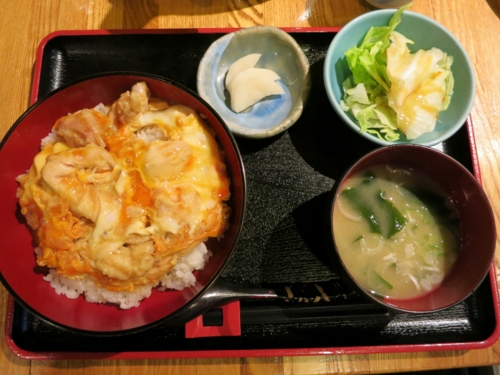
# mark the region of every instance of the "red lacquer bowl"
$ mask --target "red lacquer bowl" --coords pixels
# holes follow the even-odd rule
[[[106,334],[127,333],[144,329],[171,318],[182,319],[182,313],[191,304],[201,298],[218,277],[230,257],[239,236],[245,210],[246,190],[244,170],[237,144],[223,121],[203,99],[185,87],[157,76],[119,72],[90,77],[56,90],[29,108],[12,127],[2,142],[0,153],[0,187],[1,191],[0,222],[3,232],[0,238],[0,267],[2,282],[18,302],[41,318],[58,326],[84,333]],[[153,95],[171,103],[187,105],[203,116],[207,125],[213,129],[217,140],[225,155],[228,174],[231,182],[231,196],[232,215],[223,239],[208,241],[207,246],[214,254],[204,269],[197,272],[197,281],[194,286],[181,291],[153,292],[151,296],[142,302],[138,308],[122,310],[114,306],[88,303],[82,297],[73,300],[57,294],[43,278],[44,274],[36,266],[34,251],[35,241],[20,211],[16,196],[18,185],[15,178],[28,170],[39,149],[41,139],[47,135],[58,118],[83,108],[91,108],[100,103],[109,103],[113,101],[139,81],[146,81]]]
[[[496,239],[496,227],[492,209],[488,199],[480,184],[468,170],[451,157],[435,149],[416,145],[397,145],[379,148],[364,156],[352,166],[334,188],[331,195],[331,202],[327,216],[329,239],[333,247],[330,252],[331,259],[345,279],[357,290],[369,299],[394,311],[412,313],[424,313],[438,311],[453,306],[468,297],[480,284],[487,274],[494,256]],[[460,224],[460,249],[453,267],[440,286],[429,293],[417,298],[409,299],[390,299],[381,297],[363,288],[347,269],[335,246],[335,237],[343,234],[336,233],[333,224],[334,203],[344,182],[357,172],[378,164],[398,165],[415,170],[435,181],[451,199],[456,209]]]

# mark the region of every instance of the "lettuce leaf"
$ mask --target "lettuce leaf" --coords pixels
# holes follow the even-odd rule
[[[348,50],[345,54],[348,65],[353,75],[343,83],[344,97],[340,104],[344,111],[350,111],[359,123],[361,132],[367,132],[387,141],[396,141],[401,137],[398,130],[396,113],[387,105],[387,92],[392,84],[386,74],[387,60],[386,51],[390,45],[390,34],[400,24],[403,11],[410,7],[412,3],[398,9],[392,17],[388,26],[371,27],[360,46],[356,46]]]
[[[446,96],[445,100],[443,104],[442,111],[446,110],[448,108],[451,98],[453,92],[454,84],[454,80],[453,75],[451,72],[451,66],[453,62],[453,57],[446,54],[445,54],[444,58],[437,64],[443,69],[450,72],[445,81],[446,87]]]
[[[398,9],[392,17],[388,26],[374,27],[370,28],[360,46],[356,46],[348,50],[345,54],[348,65],[352,72],[355,85],[362,84],[370,86],[372,89],[379,84],[385,93],[390,87],[390,82],[386,74],[387,58],[385,53],[390,44],[390,35],[400,23],[403,11],[413,4],[411,3]]]
[[[387,95],[380,95],[380,90],[377,91],[377,87],[372,91],[370,85],[359,84],[354,86],[352,77],[350,77],[343,82],[344,98],[340,103],[341,108],[346,112],[351,112],[358,122],[360,128],[360,132],[366,132],[374,135],[382,140],[395,141],[400,138],[400,133],[398,129],[396,112],[387,105]]]

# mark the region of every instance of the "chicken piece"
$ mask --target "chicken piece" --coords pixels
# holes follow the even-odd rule
[[[74,148],[83,147],[89,144],[94,144],[105,149],[106,145],[104,139],[115,132],[113,125],[109,117],[94,110],[84,109],[59,119],[54,126],[54,130],[56,134],[63,138],[67,145]]]
[[[132,87],[130,91],[123,93],[117,101],[111,106],[110,116],[117,125],[129,124],[140,114],[148,111],[149,107],[148,103],[150,95],[149,89],[145,82],[139,82]]]
[[[186,184],[185,186],[169,189],[161,190],[155,200],[155,211],[152,220],[152,226],[158,228],[158,232],[162,232],[176,234],[186,225],[190,232],[194,230],[197,226],[198,214],[202,208],[202,203],[198,194],[193,186]]]
[[[155,249],[152,241],[126,246],[118,246],[111,242],[102,242],[92,251],[92,255],[95,260],[96,269],[100,271],[105,275],[118,280],[129,280],[129,279],[142,276],[154,266],[154,259],[152,255]]]
[[[140,159],[140,170],[144,181],[152,185],[157,183],[176,178],[181,172],[189,161],[192,154],[190,146],[185,141],[156,141],[149,145],[148,149]]]
[[[67,201],[71,210],[76,213],[96,223],[101,208],[99,185],[116,179],[118,175],[116,167],[116,162],[111,154],[103,149],[92,144],[82,148],[71,149],[54,154],[48,157],[44,166],[41,171],[41,175],[44,182],[54,190],[59,196]]]

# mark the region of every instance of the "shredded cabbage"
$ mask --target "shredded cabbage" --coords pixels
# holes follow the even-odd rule
[[[403,132],[409,140],[434,129],[440,111],[447,110],[453,89],[453,77],[451,73],[453,58],[436,48],[426,51],[421,50],[412,55],[406,45],[414,43],[394,30],[400,24],[403,11],[410,7],[412,3],[398,9],[391,19],[388,26],[371,27],[360,46],[356,46],[346,51],[345,56],[352,75],[343,82],[344,97],[340,104],[341,108],[355,117],[360,127],[360,131],[375,135],[382,140],[393,142],[399,140]]]

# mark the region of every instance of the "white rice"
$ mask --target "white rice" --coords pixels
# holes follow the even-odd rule
[[[104,115],[108,115],[110,108],[106,107],[103,103],[100,103],[92,109],[96,110]]]
[[[43,148],[48,145],[51,144],[61,141],[63,141],[63,139],[58,135],[57,134],[53,128],[50,133],[45,137],[41,140],[41,148]]]
[[[99,288],[89,279],[77,280],[68,278],[57,274],[53,268],[44,278],[59,295],[64,295],[68,298],[75,299],[82,295],[88,302],[95,303],[108,303],[117,304],[123,309],[127,309],[139,306],[141,300],[150,296],[153,288],[158,287],[158,290],[163,291],[167,289],[175,289],[180,290],[194,285],[196,280],[193,271],[203,269],[212,254],[206,247],[204,243],[202,243],[190,253],[179,259],[177,265],[165,275],[160,280],[156,285],[151,284],[138,288],[133,292],[116,292],[110,291],[105,288]],[[34,249],[38,258],[41,254],[41,248]]]
[[[165,135],[161,129],[161,128],[156,125],[149,125],[142,128],[135,133],[137,138],[149,143],[155,140],[166,140],[166,139]]]
[[[193,286],[196,280],[192,270],[202,270],[212,254],[203,243],[202,243],[190,253],[179,259],[176,265],[173,269],[160,279],[160,285],[159,290],[172,289],[181,290],[188,286]]]

